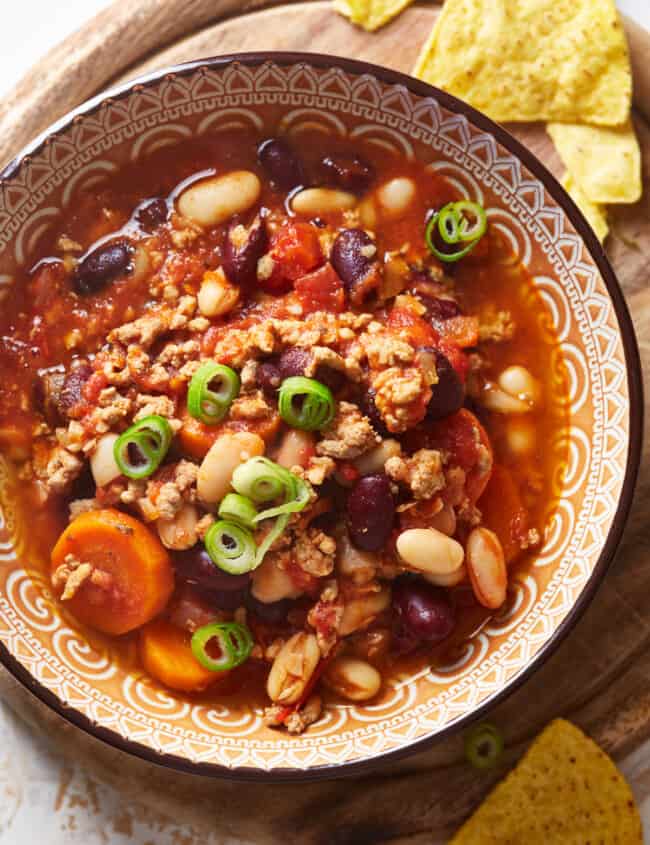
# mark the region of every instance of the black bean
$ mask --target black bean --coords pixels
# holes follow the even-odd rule
[[[375,171],[371,164],[357,155],[340,153],[326,156],[321,163],[321,170],[325,183],[356,194],[362,194],[368,189],[375,176]]]
[[[250,286],[254,284],[257,278],[257,265],[259,260],[268,249],[268,234],[265,220],[258,216],[248,230],[246,240],[241,244],[236,244],[233,238],[233,231],[240,225],[236,223],[231,224],[223,248],[223,269],[229,281],[240,286]]]
[[[429,643],[442,641],[452,633],[456,622],[454,610],[445,591],[430,584],[419,577],[404,576],[399,578],[393,583],[392,594],[392,607],[398,622],[398,627],[405,638]]]
[[[271,138],[262,142],[258,148],[258,160],[275,187],[284,191],[289,191],[304,183],[303,171],[301,163],[296,153],[284,138]]]
[[[348,495],[347,508],[347,519],[350,538],[353,544],[359,548],[368,551],[379,551],[390,538],[395,516],[395,505],[388,476],[381,474],[362,477],[358,480]]]
[[[427,407],[427,418],[431,420],[438,420],[457,412],[463,405],[465,397],[465,391],[463,383],[446,356],[441,352],[432,348],[425,348],[422,352],[433,356],[438,379],[437,383],[431,386],[432,397]]]
[[[344,229],[338,235],[333,244],[330,256],[330,262],[348,290],[355,286],[369,271],[371,264],[371,257],[364,254],[364,248],[373,245],[373,241],[367,233],[361,229]]]
[[[166,200],[160,197],[147,200],[140,204],[135,213],[135,218],[142,229],[146,232],[151,232],[167,220],[168,212],[168,206]]]
[[[133,247],[127,240],[121,239],[105,243],[88,253],[75,269],[72,280],[75,291],[80,294],[89,294],[97,292],[111,282],[132,270],[132,261]]]

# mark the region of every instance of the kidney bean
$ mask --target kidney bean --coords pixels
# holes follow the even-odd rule
[[[62,421],[62,416],[60,404],[61,400],[61,395],[65,381],[65,372],[62,366],[57,366],[38,371],[34,386],[34,401],[43,414],[47,422],[52,426],[59,425]]]
[[[268,176],[278,189],[288,191],[304,183],[302,164],[294,150],[284,138],[271,138],[262,142],[258,148],[258,160]]]
[[[146,232],[151,232],[156,228],[167,220],[168,212],[168,207],[165,199],[159,197],[144,201],[136,210],[135,217],[141,228]]]
[[[427,418],[431,420],[438,420],[457,412],[463,405],[465,397],[465,391],[464,386],[455,370],[446,356],[438,350],[427,347],[423,351],[434,356],[438,380],[436,384],[431,385],[432,396],[427,408]]]
[[[375,177],[375,171],[371,164],[357,155],[341,153],[326,156],[322,159],[321,170],[325,183],[360,195],[366,191]]]
[[[417,577],[404,576],[399,578],[393,583],[392,596],[392,605],[398,624],[398,631],[405,641],[417,642],[422,641],[433,643],[442,641],[450,635],[456,625],[455,612],[444,590],[436,587]]]
[[[288,612],[295,603],[290,599],[283,599],[279,601],[268,603],[262,602],[255,598],[252,594],[248,593],[246,599],[246,608],[261,620],[270,624],[279,624],[286,621]]]
[[[356,399],[358,405],[363,414],[368,418],[375,431],[384,438],[390,437],[391,435],[384,423],[380,413],[375,403],[375,399],[376,391],[372,388],[368,388],[367,390],[359,394]]]
[[[86,383],[93,374],[94,371],[88,362],[84,360],[78,360],[73,362],[71,370],[65,376],[57,400],[58,412],[62,418],[70,417],[74,418],[77,414],[76,409],[84,401],[83,390]]]
[[[213,593],[236,593],[243,590],[247,587],[251,577],[249,573],[241,575],[232,575],[224,572],[214,564],[203,546],[198,545],[187,551],[174,553],[173,562],[176,573],[179,578]]]
[[[374,244],[368,233],[361,229],[344,229],[338,235],[333,244],[330,256],[330,262],[345,285],[349,289],[355,286],[369,271],[371,264],[371,257],[364,254],[363,249]]]
[[[279,368],[275,362],[267,361],[259,364],[256,373],[256,379],[257,383],[264,393],[270,396],[274,396],[282,381],[282,376]]]
[[[456,301],[447,298],[429,297],[420,294],[420,298],[427,311],[428,318],[434,322],[441,322],[455,317],[461,315],[461,309]]]
[[[366,551],[379,551],[390,537],[395,517],[395,505],[388,477],[382,474],[364,476],[359,479],[349,493],[347,503],[347,517],[350,539],[355,546]]]
[[[307,349],[295,347],[283,352],[278,362],[281,379],[285,379],[292,376],[303,375],[311,359],[311,352]],[[313,377],[328,387],[335,393],[342,388],[346,380],[344,374],[329,367],[319,365]]]
[[[73,287],[77,293],[85,295],[97,292],[111,282],[133,269],[132,258],[134,250],[132,244],[124,238],[105,243],[88,253],[75,269],[72,279]]]
[[[249,286],[254,284],[257,278],[257,263],[267,250],[269,241],[265,220],[258,216],[248,230],[244,244],[236,245],[233,239],[233,232],[238,224],[233,222],[230,227],[223,248],[223,269],[229,281],[239,286]]]

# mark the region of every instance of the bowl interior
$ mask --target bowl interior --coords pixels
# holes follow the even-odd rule
[[[35,680],[37,693],[78,724],[133,752],[175,765],[218,774],[223,767],[241,776],[323,774],[339,764],[361,765],[429,740],[473,716],[511,688],[560,636],[610,557],[621,526],[630,485],[631,394],[624,335],[631,330],[610,278],[591,233],[553,179],[503,131],[452,98],[397,74],[342,60],[286,56],[197,63],[158,75],[81,109],[5,171],[0,196],[0,296],[11,296],[16,270],[30,266],[40,237],[82,190],[155,148],[235,126],[300,135],[307,127],[367,140],[438,169],[470,199],[479,200],[531,274],[547,308],[539,316],[542,326],[551,324],[560,342],[555,361],[558,383],[568,372],[570,405],[556,408],[561,425],[550,448],[557,454],[556,499],[542,551],[531,566],[517,574],[506,608],[447,664],[399,679],[374,706],[337,705],[306,734],[295,738],[264,728],[260,709],[216,707],[178,697],[141,675],[124,652],[88,639],[54,603],[29,528],[29,515],[21,512],[15,493],[19,482],[0,454],[0,638],[3,662],[17,675]]]

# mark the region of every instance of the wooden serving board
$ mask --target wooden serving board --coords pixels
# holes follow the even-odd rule
[[[45,731],[61,752],[82,760],[93,776],[110,782],[151,807],[212,832],[246,842],[355,845],[397,840],[414,835],[422,843],[455,828],[534,736],[552,718],[561,714],[580,724],[608,751],[620,758],[650,736],[650,441],[646,424],[645,449],[634,509],[617,559],[592,605],[559,649],[527,683],[493,711],[490,717],[506,734],[507,748],[501,768],[488,774],[478,774],[463,762],[461,738],[457,737],[371,776],[348,781],[276,786],[242,785],[181,775],[124,755],[74,728],[46,708],[5,673],[0,679],[0,690],[12,706],[37,729]],[[73,106],[110,84],[162,66],[200,57],[240,51],[278,49],[337,53],[409,71],[439,12],[434,5],[415,5],[379,33],[371,35],[357,29],[332,12],[328,2],[299,3],[260,10],[272,3],[229,0],[120,0],[60,46],[26,76],[0,108],[0,163],[9,159],[20,147]],[[646,376],[650,370],[650,287],[647,280],[650,250],[650,33],[627,23],[635,74],[635,123],[643,149],[645,192],[640,204],[612,209],[608,253],[626,294],[639,340]],[[561,172],[557,156],[541,124],[511,126],[515,134],[557,174]]]

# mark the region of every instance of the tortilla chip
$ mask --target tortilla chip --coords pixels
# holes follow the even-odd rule
[[[642,192],[641,157],[639,145],[632,123],[628,121],[624,126],[609,128],[585,125],[549,123],[547,129],[565,166],[587,199],[594,203],[634,203],[640,199]]]
[[[591,202],[574,179],[571,174],[566,172],[560,182],[582,212],[597,236],[600,242],[603,243],[609,232],[606,207],[600,204]]]
[[[414,1],[412,0],[333,0],[333,7],[336,11],[350,19],[352,23],[359,25],[368,31],[375,31],[387,23]]]
[[[555,842],[564,845],[583,845],[590,842],[605,845],[642,845],[641,819],[629,786],[610,758],[575,726],[563,720],[556,720],[549,725],[535,741],[519,764],[492,792],[451,841],[450,845],[548,845]]]
[[[631,73],[626,40],[613,0],[447,0],[428,41],[423,48],[413,71],[414,75],[465,100],[497,121],[558,121],[618,126],[628,119],[631,101]]]

